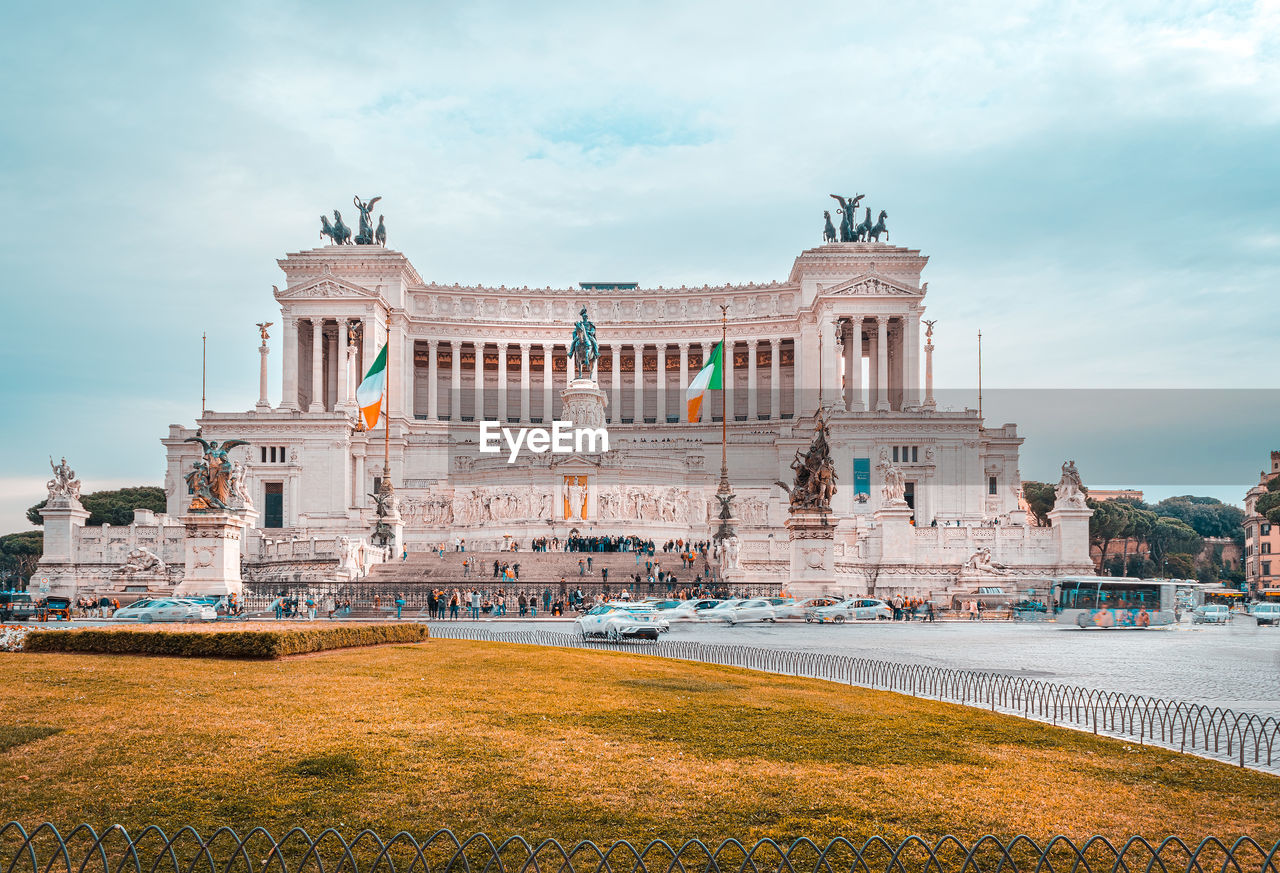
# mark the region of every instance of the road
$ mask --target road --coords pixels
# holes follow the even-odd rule
[[[1247,616],[1226,627],[1182,625],[1169,629],[1085,631],[1043,623],[981,622],[814,624],[787,622],[770,625],[681,624],[673,627],[670,638],[788,649],[801,649],[936,666],[991,671],[1104,690],[1170,698],[1280,717],[1280,627],[1257,627]],[[538,628],[570,631],[569,622],[524,622],[503,619],[479,623],[494,631]]]

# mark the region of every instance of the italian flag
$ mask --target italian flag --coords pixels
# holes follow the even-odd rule
[[[718,390],[722,388],[723,358],[723,342],[716,346],[709,359],[687,388],[686,395],[688,410],[688,421],[697,422],[701,420],[701,409],[706,392],[710,390]]]
[[[378,422],[386,388],[387,348],[385,344],[357,389],[356,399],[367,430],[373,429]]]

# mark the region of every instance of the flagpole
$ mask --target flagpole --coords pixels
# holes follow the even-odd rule
[[[977,395],[978,415],[981,422],[982,417],[982,372],[981,343],[982,335],[980,329],[977,334],[977,354],[978,374]]]
[[[207,332],[202,332],[202,389],[201,416],[202,418],[207,408],[206,391],[207,369]]]
[[[725,389],[725,378],[732,373],[732,357],[728,357],[728,365],[726,369],[727,341],[727,312],[730,304],[719,304],[722,311],[722,334],[721,353],[722,357],[721,380],[722,414],[722,462],[719,493],[726,494],[730,491],[727,466],[727,422],[730,411],[727,404],[728,395]]]
[[[389,445],[390,401],[392,394],[391,371],[392,371],[391,338],[392,334],[390,305],[386,304],[386,316],[387,338],[385,347],[386,355],[386,368],[384,408],[384,481],[383,490],[389,492],[393,489],[390,480],[389,457]]]

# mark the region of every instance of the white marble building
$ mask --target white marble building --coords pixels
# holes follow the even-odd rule
[[[837,580],[850,591],[864,589],[869,567],[874,567],[879,589],[938,590],[965,576],[964,564],[984,547],[1009,576],[1089,571],[1086,509],[1045,528],[1030,526],[1019,504],[1019,436],[1013,423],[988,428],[975,411],[939,411],[933,401],[921,323],[928,288],[920,279],[928,259],[916,250],[876,243],[831,243],[801,252],[784,280],[733,286],[642,288],[630,283],[586,283],[568,290],[445,285],[424,280],[405,255],[379,246],[331,246],[291,254],[279,261],[286,282],[275,293],[283,327],[279,352],[264,341],[258,403],[246,412],[207,412],[199,423],[206,437],[247,439],[248,487],[259,516],[244,545],[249,565],[280,558],[281,544],[367,537],[373,525],[371,498],[389,458],[389,474],[400,496],[404,542],[411,549],[464,536],[472,548],[570,531],[706,539],[720,466],[722,401],[716,399],[701,424],[685,421],[684,389],[721,336],[721,304],[728,304],[727,454],[748,581],[787,581],[786,495],[774,482],[790,480],[790,461],[811,439],[815,409],[827,407],[839,483],[833,506]],[[516,464],[476,452],[477,418],[534,425],[557,417],[570,372],[565,355],[578,309],[585,306],[595,324],[601,353],[596,377],[607,395],[611,452],[601,456],[534,455]],[[389,432],[358,430],[353,390],[390,332]],[[174,424],[166,438],[168,515],[183,515],[188,497],[182,476],[198,455],[191,430]],[[885,466],[902,470],[914,526],[899,530],[877,520]],[[272,358],[283,368],[283,398],[267,398],[267,368]],[[582,495],[582,506],[570,506],[569,488]]]

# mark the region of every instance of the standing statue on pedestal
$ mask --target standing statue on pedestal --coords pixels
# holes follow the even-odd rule
[[[574,362],[575,379],[587,379],[591,377],[593,363],[599,358],[599,348],[595,333],[595,327],[588,317],[587,310],[584,306],[580,311],[580,319],[574,326],[573,337],[568,350],[568,356],[572,358]]]
[[[882,496],[884,503],[890,505],[905,504],[905,475],[902,469],[894,464],[883,463],[879,465],[883,477]]]
[[[822,512],[830,512],[830,502],[835,493],[836,470],[830,455],[829,432],[827,423],[819,411],[815,428],[815,435],[808,451],[802,455],[798,450],[790,468],[796,473],[793,487],[779,481],[775,483],[789,493],[791,510],[801,509]]]
[[[48,493],[48,499],[52,501],[59,498],[79,500],[81,483],[75,476],[75,472],[69,467],[64,456],[59,464],[55,464],[50,456],[50,463],[54,478],[47,483]]]
[[[1085,506],[1085,492],[1080,475],[1073,460],[1063,463],[1060,481],[1055,489],[1056,502],[1076,506]]]
[[[249,445],[247,441],[237,439],[223,441],[220,445],[217,440],[207,441],[200,436],[188,437],[184,442],[199,442],[204,450],[202,459],[194,463],[192,471],[185,477],[193,495],[188,510],[193,513],[200,512],[228,511],[232,509],[232,478],[233,466],[227,454],[229,450],[238,446]]]
[[[361,201],[358,196],[353,196],[353,202],[360,214],[359,223],[359,233],[354,240],[357,245],[372,245],[375,241],[374,229],[371,214],[373,208],[382,196],[375,196],[367,202]]]

